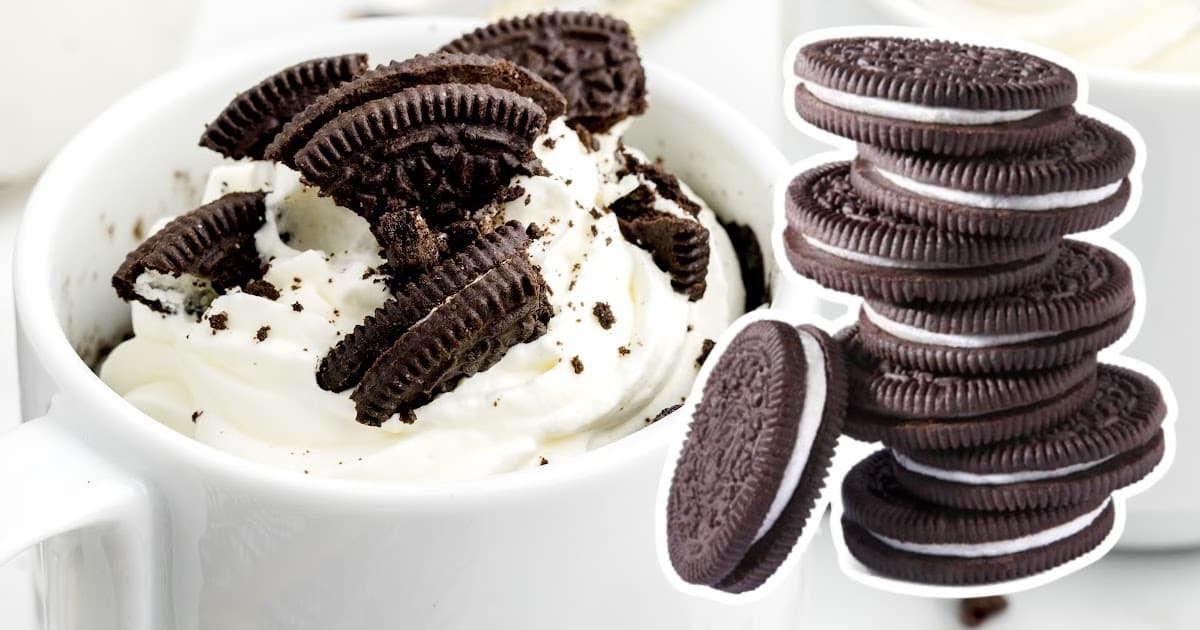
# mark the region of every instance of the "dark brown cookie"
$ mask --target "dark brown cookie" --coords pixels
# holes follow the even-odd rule
[[[936,372],[977,374],[1043,369],[1075,363],[1117,341],[1128,328],[1133,315],[1134,297],[1131,271],[1120,257],[1102,247],[1065,239],[1052,271],[1019,290],[1002,296],[958,304],[921,302],[902,305],[869,300],[859,316],[859,338],[864,349],[871,355],[917,369]]]
[[[802,47],[795,61],[794,70],[802,82],[795,92],[795,106],[801,117],[817,127],[859,142],[901,150],[963,156],[980,155],[999,151],[1024,152],[1056,142],[1071,133],[1078,82],[1069,70],[1042,58],[1012,50],[953,42],[891,37],[858,37],[822,40]]]
[[[755,231],[747,225],[736,223],[722,223],[722,226],[730,240],[733,250],[737,254],[745,295],[744,312],[752,311],[767,303],[770,297],[764,256]]]
[[[317,381],[322,388],[332,391],[343,391],[357,384],[370,366],[407,331],[423,318],[487,272],[516,257],[524,256],[530,242],[521,223],[512,221],[498,227],[495,231],[484,236],[475,244],[458,253],[416,280],[401,287],[394,296],[330,350],[318,368]]]
[[[899,450],[893,454],[897,479],[915,496],[936,504],[965,509],[994,510],[1021,510],[1095,502],[1149,474],[1161,460],[1165,449],[1161,426],[1166,413],[1165,400],[1154,382],[1139,373],[1105,364],[1099,368],[1097,392],[1083,408],[1052,427],[999,444],[964,450]]]
[[[734,593],[752,590],[768,580],[791,551],[807,523],[830,464],[845,405],[845,379],[838,347],[823,332],[811,327],[795,328],[780,321],[766,320],[746,324],[717,359],[694,411],[689,432],[672,476],[666,515],[668,554],[678,575],[685,581]]]
[[[556,87],[566,98],[568,119],[594,132],[605,132],[616,122],[645,112],[647,105],[644,72],[634,39],[626,23],[610,16],[580,12],[552,12],[508,19],[481,28],[443,46],[443,52],[484,54],[507,59],[540,75]]]
[[[312,138],[319,129],[343,113],[374,100],[390,96],[407,88],[447,84],[484,84],[517,93],[534,101],[546,113],[546,122],[563,115],[566,105],[564,98],[555,88],[539,76],[506,60],[472,54],[437,53],[382,65],[322,95],[284,125],[281,131],[265,152],[268,158],[294,165],[294,157]]]
[[[204,131],[199,144],[231,158],[265,159],[267,147],[287,122],[321,95],[363,73],[367,68],[367,56],[363,54],[349,54],[341,56],[313,59],[285,68],[235,97]]]
[[[976,376],[933,373],[904,367],[893,362],[876,360],[863,351],[857,339],[857,328],[851,327],[838,334],[848,357],[852,403],[847,415],[846,434],[862,441],[880,441],[890,446],[907,449],[956,449],[1004,441],[1045,429],[1057,423],[1091,402],[1096,390],[1096,362],[1093,356],[1072,365],[1047,370]]]
[[[1058,238],[1053,237],[1036,240],[1001,239],[958,234],[928,226],[883,211],[861,198],[851,185],[849,162],[835,162],[806,171],[793,179],[787,190],[786,203],[788,225],[785,232],[786,253],[797,272],[833,289],[884,300],[906,302],[920,299],[935,301],[961,301],[977,299],[1015,289],[1045,271],[1053,261]]]
[[[709,231],[697,219],[687,216],[680,216],[655,209],[654,204],[658,193],[643,183],[629,194],[613,202],[610,207],[617,218],[622,235],[628,240],[649,252],[658,268],[670,274],[672,286],[677,292],[687,295],[691,301],[696,301],[703,297],[707,287],[706,281],[710,254]]]
[[[844,512],[841,524],[847,549],[860,563],[880,575],[911,582],[959,586],[1006,582],[1043,572],[1073,560],[1100,545],[1115,523],[1115,511],[1107,496],[1094,502],[1064,507],[1010,512],[988,512],[951,509],[921,501],[907,492],[895,479],[888,451],[880,451],[856,465],[846,477],[842,492]]]
[[[493,201],[514,176],[538,173],[541,168],[531,146],[546,123],[544,111],[530,100],[513,92],[475,83],[412,87],[346,111],[321,128],[296,155],[296,164],[305,179],[340,204],[373,219],[385,212],[419,208],[430,227],[439,230],[458,221],[469,220]]]
[[[140,301],[158,312],[173,312],[173,307],[150,293],[182,291],[181,304],[187,313],[201,314],[216,293],[245,283],[261,275],[261,263],[254,242],[254,234],[265,222],[265,194],[260,192],[247,193],[231,193],[176,218],[129,253],[112,278],[112,283],[118,295],[126,301]],[[149,271],[164,276],[160,281],[151,280],[143,287],[139,287],[138,279]],[[187,287],[178,286],[180,281],[188,283]]]

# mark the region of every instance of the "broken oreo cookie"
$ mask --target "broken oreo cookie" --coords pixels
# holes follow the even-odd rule
[[[261,263],[254,242],[254,234],[265,222],[265,194],[260,192],[231,193],[176,218],[148,238],[130,253],[112,277],[112,284],[119,297],[127,301],[140,301],[157,312],[170,313],[180,311],[201,314],[218,292],[247,283],[261,274]]]
[[[845,376],[839,347],[825,333],[812,326],[794,327],[781,321],[761,320],[745,325],[716,360],[694,410],[690,428],[673,473],[666,506],[667,550],[672,566],[682,580],[735,594],[753,590],[770,578],[789,555],[807,526],[827,474],[844,415],[846,396]]]
[[[341,56],[313,59],[285,68],[235,97],[219,115],[206,127],[199,144],[234,159],[249,158],[259,160],[266,158],[266,148],[289,120],[323,94],[363,73],[367,67],[367,56],[363,54],[350,54]]]
[[[545,78],[567,98],[567,119],[593,132],[604,132],[623,119],[644,113],[647,107],[644,71],[632,33],[625,22],[609,16],[583,12],[551,12],[503,20],[481,28],[443,46],[442,52],[484,54],[509,60]]]
[[[610,207],[617,218],[622,235],[629,241],[648,251],[656,265],[671,276],[672,287],[678,292],[687,295],[692,302],[702,298],[707,288],[707,271],[710,254],[708,229],[694,218],[679,216],[655,208],[656,192],[643,183],[627,195],[613,202]]]

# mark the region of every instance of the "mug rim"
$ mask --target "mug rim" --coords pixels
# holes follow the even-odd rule
[[[300,32],[290,43],[247,48],[179,66],[147,82],[118,100],[71,139],[42,173],[29,196],[15,242],[12,275],[17,334],[24,337],[55,387],[57,395],[99,405],[98,412],[121,431],[124,439],[171,450],[186,465],[230,481],[269,486],[273,492],[337,501],[367,498],[435,502],[450,496],[483,501],[522,492],[537,492],[608,473],[666,443],[681,421],[677,414],[603,446],[575,456],[552,467],[507,472],[476,479],[449,481],[380,481],[307,476],[219,450],[173,430],[133,406],[101,380],[72,347],[57,313],[46,271],[54,247],[52,225],[67,210],[65,186],[79,170],[91,168],[122,138],[125,129],[137,125],[141,113],[161,108],[166,94],[200,90],[229,74],[265,64],[270,59],[297,59],[318,46],[381,42],[384,36],[394,38],[405,29],[440,29],[468,31],[482,23],[468,18],[409,16],[336,24],[314,33]],[[671,93],[707,126],[725,127],[754,160],[753,170],[765,174],[764,180],[773,182],[787,170],[787,160],[766,134],[717,96],[673,71],[644,60],[648,79],[664,93]]]

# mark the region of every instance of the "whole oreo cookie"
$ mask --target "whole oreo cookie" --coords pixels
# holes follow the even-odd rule
[[[957,449],[1004,441],[1041,431],[1058,423],[1093,401],[1096,391],[1096,362],[1093,356],[1069,365],[1045,370],[977,376],[935,373],[908,368],[890,361],[874,359],[861,348],[856,327],[849,327],[837,336],[846,352],[851,395],[845,430],[847,435],[863,441],[880,441],[889,446],[905,449]]]
[[[1145,375],[1106,364],[1099,368],[1097,393],[1084,408],[1051,428],[1007,442],[974,449],[938,451],[895,450],[893,454],[895,475],[900,483],[915,496],[937,504],[955,508],[986,510],[1020,510],[1092,503],[1148,475],[1161,460],[1164,453],[1164,439],[1161,427],[1167,407],[1157,386]]]
[[[266,148],[289,120],[323,94],[363,73],[367,67],[367,56],[363,54],[351,54],[334,57],[313,59],[288,67],[265,79],[248,90],[237,95],[205,130],[199,144],[234,159],[248,158],[261,160],[266,157]]]
[[[260,192],[240,192],[229,194],[174,219],[130,252],[112,278],[112,284],[119,297],[127,301],[140,301],[156,311],[170,313],[180,310],[195,314],[201,314],[218,292],[244,284],[261,275],[261,264],[254,241],[255,232],[265,223],[265,194]]]
[[[647,105],[644,71],[632,33],[624,21],[605,15],[581,12],[551,12],[503,20],[481,28],[443,46],[442,52],[482,54],[507,59],[540,75],[556,87],[566,98],[568,120],[594,132],[603,132],[624,118],[645,113]]]
[[[539,76],[506,60],[474,54],[439,53],[390,63],[366,72],[360,76],[325,93],[290,119],[265,152],[268,158],[293,165],[295,156],[321,128],[345,112],[374,100],[390,96],[405,89],[424,85],[461,84],[483,84],[510,91],[529,98],[543,110],[547,122],[564,114],[566,106],[563,96],[551,85]]]
[[[1057,252],[1055,237],[1022,240],[981,237],[948,232],[885,211],[863,199],[851,185],[849,162],[835,162],[803,172],[791,182],[786,193],[787,225],[785,233],[786,254],[797,272],[833,289],[885,301],[906,302],[921,300],[944,302],[973,300],[1014,290],[1048,270]]]
[[[877,574],[910,582],[955,586],[979,585],[1020,579],[1055,568],[1081,556],[1100,545],[1116,523],[1111,500],[1105,496],[1091,502],[1062,507],[1008,512],[957,510],[922,501],[907,491],[896,479],[890,454],[881,450],[857,464],[846,477],[842,491],[843,505],[842,532],[848,550],[859,562]]]
[[[868,354],[920,370],[945,373],[974,374],[1046,369],[1078,362],[1117,341],[1128,328],[1132,320],[1134,301],[1132,272],[1119,256],[1101,247],[1065,239],[1052,271],[1019,290],[992,298],[956,304],[916,302],[904,305],[868,300],[859,315],[859,340]]]
[[[866,146],[862,147],[851,178],[862,195],[881,207],[945,229],[966,233],[1027,238],[1051,237],[1099,228],[1119,215],[1129,200],[1131,187],[1128,177],[1135,160],[1135,149],[1128,137],[1104,123],[1081,115],[1072,134],[1054,145],[1017,155],[997,155],[972,158],[950,158],[927,154],[913,154]]]
[[[476,217],[516,175],[536,174],[542,168],[531,146],[546,124],[545,112],[533,101],[516,93],[477,83],[411,87],[343,112],[321,128],[296,155],[296,164],[306,181],[339,203],[371,219],[386,212],[419,209],[430,226],[436,229]]]
[[[858,37],[818,41],[802,47],[793,68],[800,81],[795,93],[795,106],[800,117],[821,129],[862,143],[896,150],[958,156],[972,156],[998,152],[1024,152],[1051,145],[1068,136],[1073,129],[1077,79],[1068,69],[1041,58],[1014,50],[943,41],[889,37]]]
[[[827,474],[843,419],[846,391],[842,360],[836,344],[820,330],[810,326],[796,328],[779,321],[764,320],[751,323],[735,336],[708,375],[670,484],[666,516],[668,555],[678,575],[685,581],[737,594],[755,589],[772,576],[792,550],[807,525]]]

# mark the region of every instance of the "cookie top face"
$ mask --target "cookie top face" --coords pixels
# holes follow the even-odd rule
[[[1050,61],[1019,51],[953,42],[891,37],[855,37],[814,42],[801,49],[795,62],[795,72],[805,82],[856,95],[926,106],[970,110],[1044,110],[1071,105],[1076,98],[1077,80],[1069,70]]]
[[[1159,433],[1166,411],[1166,405],[1162,393],[1152,380],[1142,374],[1112,365],[1101,365],[1097,375],[1097,393],[1089,404],[1053,427],[1033,435],[986,447],[956,451],[916,451],[903,453],[912,461],[937,469],[982,475],[1075,470],[1085,466],[1093,466],[1145,444]]]
[[[259,160],[266,158],[266,148],[289,120],[323,94],[363,73],[367,68],[367,57],[364,53],[308,60],[282,70],[235,97],[219,115],[206,127],[199,144],[234,159],[249,158]]]
[[[481,84],[511,91],[529,98],[543,110],[548,121],[563,115],[566,107],[565,99],[555,88],[539,76],[506,60],[474,54],[437,53],[389,63],[366,72],[354,79],[326,92],[289,120],[265,152],[268,158],[294,165],[295,154],[303,148],[318,130],[341,114],[373,100],[389,96],[404,89],[424,85],[459,84]]]
[[[629,26],[624,21],[605,15],[581,12],[551,12],[503,20],[481,28],[443,46],[442,52],[482,54],[507,59],[545,78],[567,98],[567,119],[595,132],[607,131],[616,122],[645,112],[647,105],[644,70]]]
[[[734,337],[717,361],[706,382],[672,478],[667,507],[668,549],[673,566],[681,579],[694,584],[715,585],[733,570],[753,544],[779,490],[797,438],[804,397],[807,370],[821,367],[807,365],[799,332],[785,322],[763,321],[749,324]]]
[[[864,307],[864,316],[877,326],[899,337],[933,345],[951,345],[958,347],[999,345],[993,342],[1017,343],[1096,326],[1129,312],[1135,303],[1131,270],[1118,255],[1102,247],[1068,239],[1062,242],[1057,260],[1049,273],[1018,291],[984,300],[954,304],[914,303],[905,306],[870,300]],[[993,339],[958,339],[950,336],[989,336]],[[1006,341],[1002,336],[1013,336]]]
[[[112,278],[112,283],[119,297],[127,301],[140,301],[157,312],[172,313],[180,310],[199,315],[219,292],[248,282],[261,276],[261,263],[254,242],[254,234],[265,222],[265,193],[257,192],[231,193],[176,218],[129,253]]]
[[[967,158],[908,153],[865,145],[860,148],[861,157],[869,162],[891,183],[911,192],[969,206],[1026,210],[1042,210],[1094,203],[1114,194],[1133,167],[1136,154],[1131,140],[1122,133],[1099,121],[1085,116],[1079,116],[1071,135],[1062,141],[1035,151]]]

